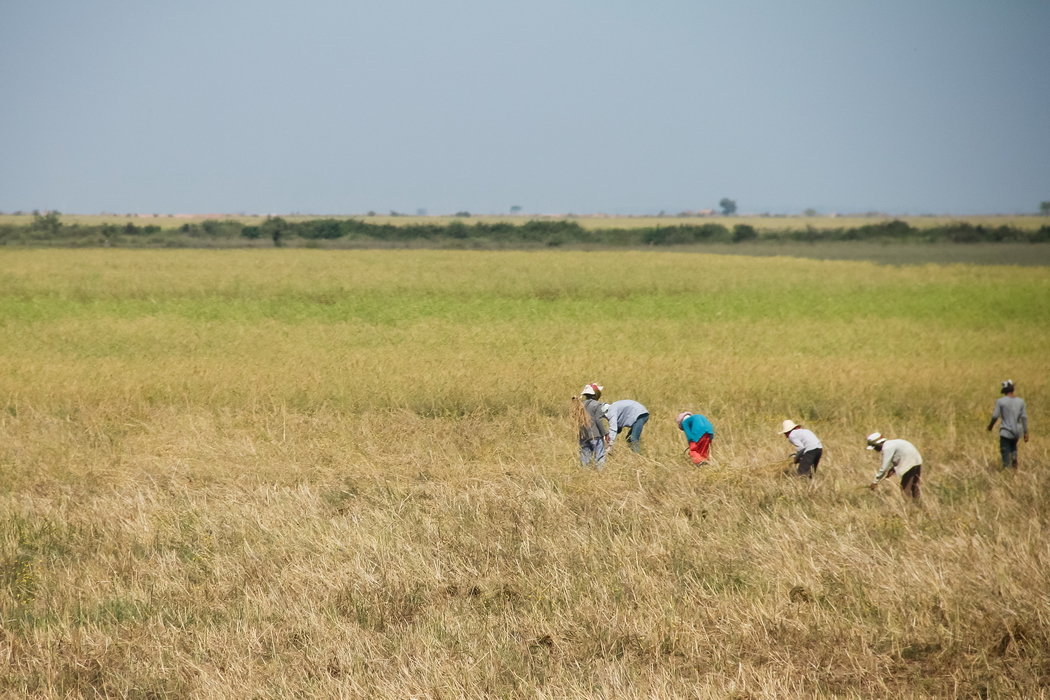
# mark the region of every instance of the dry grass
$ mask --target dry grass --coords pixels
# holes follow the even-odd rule
[[[704,256],[630,253],[0,251],[0,691],[11,697],[531,697],[1040,696],[1050,681],[1050,617],[1047,447],[1040,434],[1050,322],[1050,278],[1044,269],[945,267],[889,269],[858,263]],[[652,410],[644,457],[616,449],[602,474],[578,468],[566,412],[571,391],[597,377],[611,398],[638,397]],[[908,507],[890,483],[874,494],[862,488],[876,467],[862,436],[875,429],[914,440],[928,460],[923,507]],[[1015,378],[1032,409],[1034,433],[1017,474],[997,471],[994,439],[984,429],[999,378]],[[814,484],[783,478],[771,463],[788,453],[775,428],[784,416],[803,421],[823,437],[828,453]],[[671,416],[687,406],[712,416],[718,431],[711,470],[689,467]]]

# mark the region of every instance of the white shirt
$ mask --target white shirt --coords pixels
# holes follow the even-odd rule
[[[821,442],[813,432],[802,427],[793,429],[787,436],[790,443],[798,449],[800,453],[806,452],[823,447]]]
[[[876,483],[883,479],[892,468],[898,475],[902,476],[913,468],[922,464],[923,460],[921,455],[914,445],[904,439],[895,439],[884,441],[882,449],[882,463],[879,469],[875,474],[874,481]]]

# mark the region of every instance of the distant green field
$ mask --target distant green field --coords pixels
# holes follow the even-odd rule
[[[512,216],[476,216],[466,217],[444,216],[387,216],[337,215],[330,217],[314,216],[280,215],[291,222],[322,218],[354,218],[371,223],[401,225],[428,223],[446,224],[455,221],[467,223],[480,222],[502,222],[518,224],[537,219],[569,219],[586,229],[634,228],[712,223],[719,223],[729,227],[739,224],[751,225],[760,231],[847,228],[876,224],[884,221],[901,220],[916,228],[927,228],[961,221],[984,226],[1009,226],[1026,230],[1034,230],[1050,223],[1050,217],[1009,215],[995,216],[841,216],[735,216],[687,217],[669,216],[633,217],[528,215]],[[181,216],[163,215],[89,215],[61,214],[62,223],[89,225],[134,223],[138,225],[155,225],[164,228],[176,228],[187,223],[197,223],[209,219],[233,219],[249,224],[259,224],[266,216],[230,214]],[[0,224],[27,225],[33,221],[32,215],[2,214]]]

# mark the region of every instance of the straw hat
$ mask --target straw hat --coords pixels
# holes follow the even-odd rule
[[[681,428],[683,421],[690,416],[694,415],[692,412],[684,411],[679,414],[676,418],[676,423],[679,428]]]
[[[881,433],[875,432],[867,436],[867,450],[873,450],[877,447],[883,444],[887,439],[880,434]]]
[[[781,431],[783,434],[787,434],[796,428],[800,427],[798,424],[788,419],[783,421]]]

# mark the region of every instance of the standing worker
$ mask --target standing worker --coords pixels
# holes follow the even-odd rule
[[[604,467],[609,437],[608,425],[602,410],[602,405],[598,400],[601,396],[603,387],[595,382],[584,386],[579,397],[573,397],[573,416],[578,429],[580,448],[580,460],[582,465],[587,466],[593,459],[596,469],[600,470]]]
[[[823,453],[821,442],[813,432],[789,420],[784,420],[781,427],[781,432],[797,450],[793,457],[793,461],[797,466],[797,475],[811,478],[814,476]]]
[[[920,485],[922,461],[922,456],[913,444],[903,439],[896,439],[888,440],[876,431],[867,437],[867,449],[882,453],[882,463],[869,487],[873,491],[881,480],[896,473],[900,475],[901,480],[900,487],[903,495],[908,496],[917,501],[920,496]]]
[[[609,445],[610,449],[617,438],[618,433],[626,429],[630,430],[627,440],[632,451],[640,454],[640,442],[644,426],[649,418],[649,413],[647,408],[639,402],[628,399],[622,399],[609,404],[605,404],[605,411],[608,421],[610,441]]]
[[[1001,383],[1001,393],[1004,395],[997,400],[991,419],[987,427],[988,432],[992,430],[997,420],[1001,419],[999,434],[1000,451],[1003,467],[1016,469],[1018,465],[1018,442],[1022,435],[1025,442],[1029,442],[1028,426],[1025,401],[1021,398],[1015,396],[1015,387],[1013,381],[1009,379]]]
[[[711,445],[714,435],[713,424],[704,416],[686,411],[679,414],[676,419],[677,426],[685,433],[689,446],[688,450],[690,458],[695,465],[702,466],[708,463]]]

